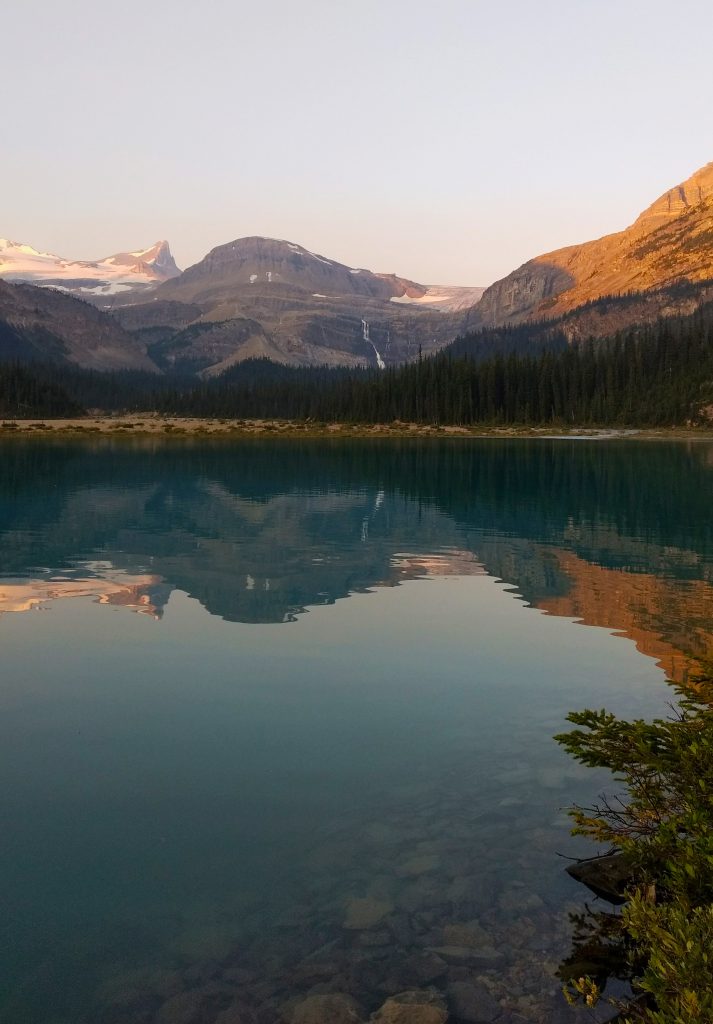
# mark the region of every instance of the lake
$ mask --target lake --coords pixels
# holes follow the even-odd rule
[[[520,440],[227,441],[108,439],[66,441],[12,438],[0,444],[0,1022],[6,1024],[260,1024],[300,1018],[299,1001],[311,993],[343,993],[358,1001],[357,1019],[366,1019],[392,994],[414,989],[467,990],[481,1009],[463,1017],[515,1024],[579,1020],[563,1001],[555,973],[586,895],[564,872],[565,857],[589,855],[595,848],[569,836],[566,806],[594,799],[609,780],[572,764],[552,740],[569,711],[594,706],[641,717],[665,713],[672,688],[713,655],[713,445],[703,442]]]

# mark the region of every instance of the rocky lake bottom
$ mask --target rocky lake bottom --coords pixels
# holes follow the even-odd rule
[[[318,838],[305,860],[310,872],[300,886],[301,901],[265,920],[264,907],[246,904],[242,916],[243,939],[231,942],[231,916],[198,929],[198,938],[214,949],[188,967],[138,970],[110,980],[100,1019],[109,1022],[158,1021],[162,1022],[214,1021],[218,1024],[269,1024],[282,1020],[296,1024],[328,1024],[359,1020],[406,1021],[421,1024],[447,1020],[517,1024],[598,1019],[591,1011],[577,1013],[565,1004],[556,975],[558,963],[569,952],[572,927],[568,914],[580,912],[583,904],[573,885],[557,877],[562,820],[544,823],[528,805],[528,779],[533,794],[560,789],[564,780],[547,768],[535,773],[524,763],[498,775],[483,804],[467,799],[451,785],[415,784],[402,796],[408,806],[417,798],[417,810],[404,813],[401,799],[383,817],[360,823],[337,823]],[[516,783],[519,797],[508,796]]]

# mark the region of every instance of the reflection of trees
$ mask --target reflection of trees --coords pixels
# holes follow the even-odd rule
[[[603,994],[612,981],[630,982],[635,975],[630,961],[631,945],[622,929],[620,915],[609,911],[595,911],[587,904],[582,912],[569,915],[572,928],[572,950],[559,966],[557,973],[567,991],[576,996],[573,984],[583,977],[592,978]]]
[[[407,575],[444,571],[431,557],[451,548],[451,563],[474,561],[518,589],[529,604],[624,632],[669,668],[686,642],[680,625],[700,610],[693,655],[705,653],[713,550],[713,525],[709,515],[713,477],[708,445],[472,440],[305,441],[282,438],[227,441],[132,439],[50,441],[17,438],[4,442],[0,462],[0,573],[26,577],[38,565],[63,569],[83,559],[100,557],[131,573],[151,573],[197,597],[212,613],[245,622],[275,622],[379,583],[392,584]]]

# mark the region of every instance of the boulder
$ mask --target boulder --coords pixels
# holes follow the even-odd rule
[[[443,976],[447,970],[447,963],[440,957],[427,949],[415,953],[405,958],[402,965],[404,973],[409,975],[409,983],[419,985],[426,985]]]
[[[221,976],[226,983],[239,986],[249,984],[259,978],[256,972],[250,969],[237,966],[232,966],[224,969]]]
[[[454,923],[446,925],[443,930],[443,945],[448,946],[479,948],[492,946],[492,940],[489,934],[480,925],[476,920],[465,923]]]
[[[369,929],[374,927],[393,911],[393,905],[388,901],[369,896],[362,898],[354,898],[347,904],[344,928],[351,930]]]
[[[565,869],[570,876],[587,887],[596,895],[615,905],[620,905],[626,901],[625,890],[632,880],[630,863],[622,853],[615,853],[609,855],[583,860],[569,866]]]
[[[414,952],[406,956],[399,954],[395,955],[387,966],[387,971],[377,987],[386,995],[391,995],[409,990],[416,989],[436,983],[448,974],[448,966],[443,959],[431,952],[426,950]]]
[[[534,911],[540,910],[544,907],[544,903],[540,896],[535,893],[530,892],[523,887],[513,886],[500,895],[498,902],[501,909],[507,913],[519,915]]]
[[[500,1004],[495,1000],[485,986],[476,982],[455,982],[448,986],[447,994],[448,1006],[451,1016],[464,1024],[488,1024],[496,1019],[502,1011]]]
[[[205,1000],[200,990],[193,990],[176,994],[162,1004],[156,1019],[158,1024],[198,1024],[201,1018]]]
[[[504,961],[504,955],[492,946],[485,946],[477,948],[462,946],[441,946],[429,948],[430,952],[434,953],[448,963],[453,965],[475,967],[483,969],[498,967]]]
[[[397,876],[403,878],[415,878],[428,873],[437,869],[441,859],[435,854],[425,854],[413,857],[402,863],[396,870]]]
[[[227,1008],[220,1012],[215,1019],[214,1024],[257,1024],[257,1019],[254,1011],[240,1002],[236,1001]]]
[[[372,1014],[371,1021],[375,1024],[445,1024],[448,1017],[448,1012],[442,995],[434,988],[407,991],[393,996],[386,1000],[379,1010]]]
[[[364,1019],[358,1003],[350,996],[338,993],[311,995],[292,1004],[283,1017],[287,1024],[361,1024]]]

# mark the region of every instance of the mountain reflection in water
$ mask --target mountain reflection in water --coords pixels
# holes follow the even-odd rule
[[[246,441],[236,444],[144,441],[47,443],[14,440],[3,445],[0,477],[0,613],[34,610],[66,597],[88,597],[160,618],[173,590],[182,590],[224,620],[248,623],[292,622],[313,606],[330,604],[351,594],[427,576],[488,574],[504,581],[533,607],[625,635],[677,681],[713,656],[713,450],[707,443],[564,443],[560,441],[336,442]]]

